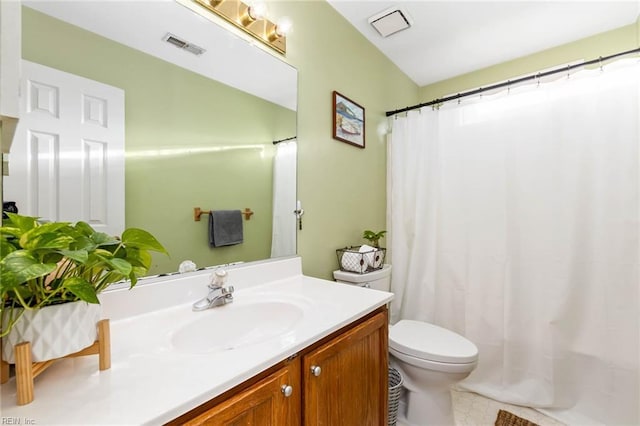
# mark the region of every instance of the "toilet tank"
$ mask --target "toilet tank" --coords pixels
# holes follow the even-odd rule
[[[362,274],[337,270],[333,272],[334,280],[341,283],[351,284],[383,291],[390,291],[391,265],[386,264],[380,269]]]

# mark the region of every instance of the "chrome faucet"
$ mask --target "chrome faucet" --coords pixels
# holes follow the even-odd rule
[[[234,287],[232,286],[224,287],[227,277],[227,272],[223,269],[218,269],[212,274],[210,282],[208,286],[209,290],[209,295],[193,304],[193,311],[201,311],[233,302],[233,297]]]

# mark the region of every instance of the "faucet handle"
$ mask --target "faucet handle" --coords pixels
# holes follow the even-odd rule
[[[210,286],[219,287],[223,287],[227,279],[227,274],[226,270],[222,269],[217,269],[211,276]]]

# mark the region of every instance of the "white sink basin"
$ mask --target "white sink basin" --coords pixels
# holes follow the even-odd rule
[[[171,336],[171,343],[177,350],[192,353],[207,353],[230,350],[284,336],[295,328],[302,318],[304,311],[300,306],[286,301],[240,302],[236,302],[202,311],[193,313],[194,319],[181,327]]]

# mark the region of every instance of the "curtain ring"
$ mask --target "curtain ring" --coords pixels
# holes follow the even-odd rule
[[[460,105],[461,103],[461,96],[459,92],[457,95],[457,104]]]
[[[567,65],[567,79],[571,78],[570,77],[570,65]]]
[[[510,88],[511,90],[510,84],[511,84],[509,79],[507,82],[507,94],[510,94]]]
[[[602,59],[602,56],[600,56],[599,59],[599,64],[600,70],[601,72],[605,71],[603,69]]]
[[[537,87],[537,89],[540,85],[540,75],[539,71],[536,75]]]

